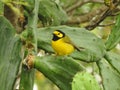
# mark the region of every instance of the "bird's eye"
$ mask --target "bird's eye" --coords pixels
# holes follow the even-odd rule
[[[60,38],[64,36],[60,33],[57,33],[57,36]]]
[[[57,34],[60,35],[60,33]]]

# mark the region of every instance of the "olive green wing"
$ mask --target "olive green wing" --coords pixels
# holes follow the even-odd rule
[[[65,36],[64,39],[65,42],[73,45],[75,49],[78,49],[76,50],[80,51],[85,48],[79,47],[78,47],[72,42],[68,36]]]

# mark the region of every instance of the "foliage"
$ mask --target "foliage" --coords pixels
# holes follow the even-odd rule
[[[73,60],[72,58],[68,57],[57,57],[51,56],[48,56],[44,57],[36,57],[34,63],[34,67],[39,70],[47,77],[51,80],[57,85],[58,85],[58,87],[62,90],[71,90],[71,84],[72,80],[71,76],[72,78],[78,71],[82,71],[83,70],[83,66],[81,66],[78,62],[74,61]]]
[[[87,90],[100,90],[100,88],[98,84],[92,75],[88,73],[84,72],[79,72],[81,73],[78,73],[74,76],[72,84],[72,90],[80,90],[78,89]]]
[[[75,0],[70,0],[71,4],[70,4],[65,0],[60,1],[54,0],[28,0],[24,1],[22,0],[18,1],[10,0],[2,0],[0,3],[0,46],[1,44],[0,51],[0,86],[1,90],[12,90],[17,88],[16,84],[19,78],[20,79],[19,86],[19,90],[31,90],[33,89],[35,70],[36,69],[46,76],[50,80],[55,84],[62,90],[77,90],[81,89],[88,90],[95,90],[93,89],[100,90],[100,89],[107,90],[120,90],[119,82],[120,84],[120,69],[119,60],[120,56],[112,51],[120,41],[120,31],[119,27],[120,21],[120,15],[117,15],[115,25],[113,25],[110,34],[107,38],[105,42],[100,38],[86,29],[92,29],[99,26],[101,22],[105,23],[104,20],[107,17],[117,13],[116,11],[118,4],[116,0],[116,2],[112,2],[102,9],[97,11],[101,14],[95,17],[93,12],[89,13],[80,19],[78,13],[80,12],[84,14],[92,9],[94,9],[94,5],[86,5],[83,10],[77,7],[87,3],[91,1],[92,2],[96,2],[100,4],[104,4],[107,0],[102,1],[88,0],[84,1],[84,0],[79,1]],[[75,44],[79,47],[83,47],[84,49],[80,51],[75,50],[71,55],[67,56],[55,56],[53,50],[51,46],[52,32],[57,29],[59,29],[65,32]],[[99,71],[99,74],[102,78],[102,85],[100,85],[96,82],[94,77],[86,72],[86,66],[91,64],[96,64]],[[89,21],[90,17],[92,21],[85,23],[84,28],[79,27],[78,23]],[[40,49],[45,51],[45,55],[41,57],[37,55]],[[10,16],[4,16],[4,14],[8,14],[7,10],[9,10]],[[84,11],[86,7],[90,7],[89,10]],[[21,27],[21,33],[16,31]],[[93,71],[93,75],[98,72]],[[72,4],[76,4],[73,7]],[[16,17],[12,17],[13,14]],[[30,54],[33,57],[29,57]],[[95,8],[97,6],[95,3]],[[16,11],[20,13],[15,13]],[[103,10],[103,13],[100,11]]]
[[[103,84],[104,90],[114,90],[112,89],[117,90],[119,90],[120,88],[119,84],[120,82],[120,77],[119,73],[115,72],[117,71],[113,69],[115,68],[112,68],[103,58],[98,64],[100,71],[100,73],[103,79]],[[112,79],[112,83],[111,81]]]
[[[0,0],[0,15],[3,14],[4,6],[4,5]]]
[[[120,39],[119,35],[120,37],[119,32],[120,31],[119,24],[120,20],[119,16],[120,18],[120,14],[117,19],[116,23],[111,32],[113,34],[110,34],[110,36],[107,41],[106,44],[106,46],[107,50],[111,50],[113,48],[119,43]]]
[[[15,82],[15,79],[16,81],[18,75],[17,74],[19,71],[19,67],[22,59],[21,58],[20,52],[21,50],[22,45],[20,41],[20,38],[16,35],[15,34],[15,30],[12,25],[8,22],[9,21],[4,18],[6,17],[0,16],[0,42],[1,47],[0,48],[0,74],[1,72],[0,79],[0,84],[1,90],[12,90],[14,86]]]

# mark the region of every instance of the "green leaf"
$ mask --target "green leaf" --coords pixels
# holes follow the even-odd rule
[[[120,41],[120,25],[119,27],[120,23],[120,15],[118,15],[116,20],[117,20],[115,25],[112,30],[107,41],[106,42],[106,49],[109,50],[113,49]]]
[[[45,25],[46,22],[46,24],[49,23],[51,25],[59,25],[67,20],[67,15],[64,11],[59,4],[55,3],[55,1],[51,0],[40,0],[39,15],[39,17]]]
[[[73,77],[78,71],[82,71],[83,69],[83,67],[77,62],[71,58],[69,57],[52,56],[51,56],[47,56],[43,57],[36,57],[34,60],[34,67],[41,72],[54,83],[62,90],[71,90],[71,84]]]
[[[72,90],[100,90],[100,87],[93,76],[90,74],[86,72],[80,72],[76,74],[73,79],[72,84]]]
[[[38,14],[40,14],[38,16],[40,20],[41,20],[43,25],[60,25],[60,24],[65,22],[66,20],[67,22],[67,15],[64,10],[63,10],[59,4],[58,4],[53,0],[40,0],[39,3],[39,10]],[[28,14],[34,9],[34,2],[35,4],[34,0],[27,0],[27,1],[29,4],[29,6],[25,6],[25,10],[29,13]]]
[[[37,30],[36,32],[38,20],[38,16],[39,4],[39,0],[35,0],[35,6],[33,12],[34,10],[33,15],[33,19],[32,23],[33,21],[32,26],[34,35],[34,39],[35,43],[34,45],[36,54],[37,54],[37,32],[36,34]]]
[[[26,15],[32,14],[30,13],[32,12],[34,8],[35,0],[26,0],[26,3],[29,5],[24,6],[25,14]]]
[[[103,80],[103,84],[104,90],[120,90],[120,74],[119,74],[106,62],[103,58],[99,63],[98,61],[98,65],[100,72],[101,75]]]
[[[34,44],[35,56],[37,53],[37,39],[36,35],[37,37],[36,33],[37,35],[36,31],[36,27],[38,26],[36,26],[38,22],[38,16],[39,4],[39,0],[35,0],[34,7],[34,9],[32,13],[30,15],[29,13],[28,20],[28,26],[25,32],[22,33],[23,37],[21,38],[26,41],[26,44],[30,45]],[[34,80],[34,72],[35,74],[34,69],[30,70],[26,69],[26,66],[25,68],[23,64],[21,76],[20,86],[20,90],[33,90]],[[29,52],[30,54],[30,51]]]
[[[94,61],[96,61],[100,59],[104,56],[105,52],[105,49],[103,41],[90,32],[83,28],[70,27],[66,26],[55,26],[57,27],[53,27],[41,28],[36,31],[38,31],[37,33],[38,37],[37,35],[38,39],[38,47],[43,49],[49,52],[54,52],[51,46],[52,34],[53,31],[59,29],[66,33],[67,37],[68,35],[72,41],[75,45],[79,47],[83,47],[85,49],[81,50],[81,52],[76,51],[72,54],[71,55],[73,58],[89,62]]]
[[[104,0],[104,3],[108,6],[110,6],[112,2],[112,0]]]
[[[20,38],[19,37],[15,35],[15,31],[11,24],[8,22],[9,21],[4,18],[5,17],[0,16],[0,89],[3,90],[13,90],[14,84],[17,77],[17,73],[18,73],[21,60],[22,60],[20,54],[21,49],[21,45]]]
[[[106,52],[105,58],[113,67],[114,68],[120,73],[120,55],[117,54],[112,52],[108,52],[107,54]]]
[[[4,5],[2,1],[0,1],[0,15],[3,15],[4,9]]]
[[[23,66],[22,69],[21,75],[20,86],[19,90],[33,90],[34,80],[34,69],[28,70],[28,68]]]

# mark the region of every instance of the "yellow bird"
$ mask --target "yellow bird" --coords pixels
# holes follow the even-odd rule
[[[52,48],[53,48],[57,55],[69,55],[70,54],[76,49],[80,51],[80,49],[73,44],[68,36],[63,32],[59,30],[55,30],[53,33],[52,44]]]

